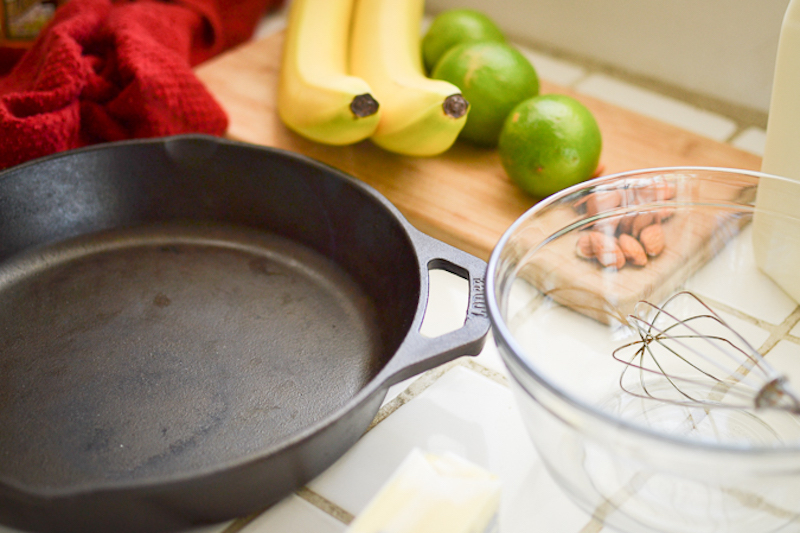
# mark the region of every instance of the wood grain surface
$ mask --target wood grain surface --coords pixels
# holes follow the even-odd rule
[[[407,157],[386,152],[367,141],[345,147],[332,147],[308,141],[290,131],[280,122],[276,110],[276,96],[283,37],[280,33],[260,40],[249,42],[198,66],[196,73],[229,114],[230,124],[227,136],[232,139],[291,150],[312,157],[344,171],[368,183],[383,194],[419,229],[439,239],[486,259],[501,235],[517,218],[538,201],[524,193],[511,183],[501,165],[496,150],[479,148],[459,142],[444,154],[428,158]],[[749,153],[542,80],[542,92],[567,94],[584,103],[596,117],[603,136],[602,173],[609,174],[627,170],[665,166],[693,165],[751,169],[760,168],[760,158]]]

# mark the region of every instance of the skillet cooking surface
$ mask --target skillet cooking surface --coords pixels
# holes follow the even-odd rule
[[[133,480],[197,470],[236,459],[278,443],[339,408],[369,381],[382,361],[378,353],[380,332],[374,322],[372,305],[353,280],[332,261],[295,242],[274,235],[220,224],[174,223],[103,232],[25,254],[0,269],[0,318],[4,342],[0,371],[0,427],[15,429],[0,432],[0,456],[18,459],[0,462],[0,474],[31,487],[55,487],[122,479]]]

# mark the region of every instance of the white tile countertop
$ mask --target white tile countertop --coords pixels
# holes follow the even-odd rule
[[[342,533],[411,451],[453,452],[501,477],[502,497],[499,518],[500,533],[595,533],[610,530],[573,504],[550,477],[528,437],[510,390],[507,371],[490,336],[480,356],[461,358],[392,387],[369,431],[335,464],[296,493],[262,513],[194,531],[201,533]],[[586,68],[531,50],[524,50],[542,78],[760,155],[763,151],[765,133],[762,127],[739,123],[735,117],[725,117]],[[711,266],[695,275],[693,285],[707,296],[736,311],[748,338],[757,346],[769,344],[775,357],[790,361],[800,382],[800,309],[782,293],[777,293],[768,307],[753,309],[744,293],[732,293],[725,281],[715,277]],[[423,333],[432,337],[459,327],[465,317],[467,302],[467,282],[442,270],[431,272],[431,289]],[[255,37],[263,37],[284,27],[284,12],[265,19]],[[754,284],[770,284],[754,271]],[[782,532],[800,533],[800,524]],[[11,529],[0,527],[0,533],[12,533]]]
[[[371,428],[352,448],[331,467],[299,491],[264,513],[200,531],[207,533],[326,533],[343,532],[414,448],[435,453],[454,453],[496,474],[502,480],[502,497],[499,513],[499,532],[504,533],[528,533],[533,530],[554,533],[583,533],[612,531],[573,504],[551,478],[530,442],[508,385],[508,374],[491,337],[480,355],[458,359],[391,388]],[[689,283],[689,287],[720,305],[722,315],[753,345],[770,352],[770,357],[795,383],[800,381],[800,309],[751,264],[746,270],[748,279],[766,290],[774,291],[770,306],[756,305],[745,293],[732,297],[729,280],[719,278],[713,261],[728,261],[724,251],[699,271]],[[422,332],[434,336],[457,328],[465,315],[467,292],[465,280],[442,271],[432,271],[429,306]],[[746,228],[729,248],[729,253],[740,255],[750,246],[751,234]],[[789,533],[800,533],[800,523],[782,531]]]
[[[264,513],[196,531],[206,533],[341,533],[377,492],[409,453],[416,448],[435,453],[452,452],[498,475],[502,482],[502,498],[499,513],[499,532],[504,533],[528,533],[533,530],[554,533],[594,533],[611,530],[574,505],[550,477],[529,440],[507,382],[508,375],[491,337],[480,355],[458,359],[391,388],[371,428],[352,448],[331,467],[299,491]],[[717,270],[711,261],[691,279],[690,287],[721,305],[728,312],[721,312],[753,345],[770,350],[770,356],[796,383],[800,380],[800,309],[780,291],[774,292],[770,307],[756,306],[745,295],[731,298],[730,281],[713,276]],[[429,306],[422,332],[431,337],[457,328],[465,315],[467,292],[465,280],[442,271],[432,271]],[[750,244],[750,232],[746,229],[733,244],[730,253],[739,253]],[[768,290],[775,290],[770,281],[752,267],[747,277]],[[800,528],[797,524],[784,532],[799,533]],[[724,252],[714,261],[727,261]]]

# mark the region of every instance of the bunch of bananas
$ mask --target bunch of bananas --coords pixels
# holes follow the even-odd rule
[[[469,106],[457,87],[447,82],[425,77],[420,50],[420,28],[425,0],[293,0],[290,7],[280,75],[277,106],[281,119],[290,129],[316,142],[335,145],[346,145],[369,138],[377,145],[389,151],[414,156],[428,156],[442,153],[452,145],[466,122]]]

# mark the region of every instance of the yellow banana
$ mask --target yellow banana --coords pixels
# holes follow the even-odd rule
[[[376,97],[381,103],[381,120],[371,139],[377,145],[387,150],[408,155],[422,156],[435,155],[448,149],[454,142],[466,121],[469,106],[457,87],[445,81],[426,78],[423,69],[420,46],[420,28],[425,0],[356,0],[350,49],[350,73],[366,81],[372,88]]]
[[[292,0],[288,17],[279,82],[277,104],[279,116],[286,126],[309,139],[326,144],[341,145],[354,143],[367,138],[376,130],[380,116],[379,106],[368,84],[363,80],[348,74],[347,54],[353,5],[353,0]]]

